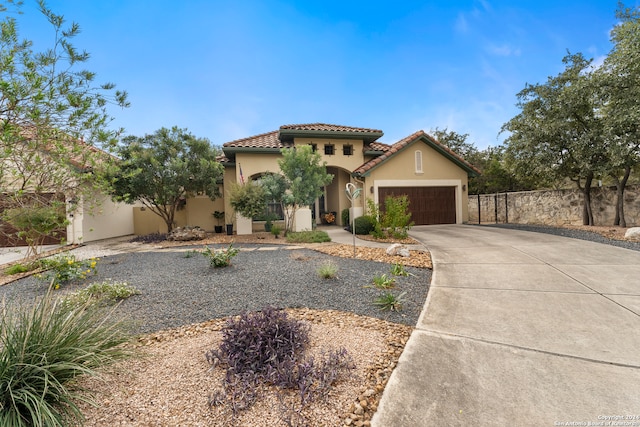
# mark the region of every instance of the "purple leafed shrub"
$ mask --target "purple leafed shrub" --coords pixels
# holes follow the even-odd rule
[[[305,358],[304,352],[309,342],[310,326],[300,321],[289,319],[285,312],[268,307],[259,312],[247,313],[228,321],[223,331],[223,339],[218,349],[209,350],[206,354],[207,361],[214,366],[221,365],[227,368],[222,390],[215,391],[209,398],[209,405],[214,406],[227,405],[234,415],[238,412],[251,406],[258,398],[258,389],[264,385],[274,386],[281,390],[295,390],[300,398],[299,411],[313,401],[326,398],[333,384],[356,367],[345,349],[325,353],[317,360],[312,357]]]

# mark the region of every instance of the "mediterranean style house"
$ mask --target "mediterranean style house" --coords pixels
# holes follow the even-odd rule
[[[221,192],[224,197],[212,201],[204,196],[189,199],[177,217],[178,225],[196,225],[211,231],[216,223],[212,215],[213,211],[224,211],[228,224],[235,217],[235,230],[240,234],[247,234],[262,227],[261,222],[235,216],[226,196],[230,184],[259,178],[267,172],[278,173],[282,149],[308,145],[320,153],[329,173],[334,176],[333,181],[323,189],[323,195],[305,212],[296,216],[301,222],[296,222],[295,229],[310,229],[313,223],[320,224],[324,213],[336,213],[336,223],[342,226],[340,212],[349,208],[353,219],[366,213],[368,198],[383,207],[386,196],[407,194],[413,219],[416,225],[431,224],[452,224],[468,222],[467,196],[468,178],[480,173],[475,167],[423,131],[416,132],[391,145],[377,141],[383,136],[382,130],[317,123],[312,124],[283,125],[277,130],[224,143],[222,147],[224,155],[219,158],[225,169]],[[163,225],[145,213],[136,212],[135,234],[162,231]],[[354,200],[353,207],[345,192],[348,182],[361,189],[360,197]]]

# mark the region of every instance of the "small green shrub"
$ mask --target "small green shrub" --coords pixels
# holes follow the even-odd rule
[[[382,217],[382,227],[388,229],[388,234],[393,237],[399,239],[403,239],[408,237],[408,231],[414,223],[411,220],[411,213],[409,210],[409,200],[407,195],[402,195],[400,196],[390,196],[385,199],[385,211]]]
[[[37,264],[33,263],[28,264],[24,264],[18,263],[6,268],[4,271],[4,274],[9,275],[13,275],[31,271],[38,268]]]
[[[407,292],[403,292],[398,295],[395,295],[391,292],[387,291],[379,295],[374,301],[374,305],[378,306],[381,310],[386,311],[401,311],[403,303],[403,298],[406,293]]]
[[[374,230],[375,224],[371,216],[367,215],[355,218],[355,225],[354,223],[355,230],[355,234],[360,235],[368,235]]]
[[[0,426],[47,426],[60,427],[82,423],[82,415],[76,403],[90,400],[82,391],[74,387],[76,379],[81,375],[96,375],[96,370],[131,355],[121,345],[129,339],[121,323],[112,322],[109,318],[109,313],[101,309],[85,306],[67,308],[48,292],[45,297],[36,301],[31,307],[4,303],[0,309]]]
[[[347,208],[346,208],[341,211],[341,215],[342,225],[345,226],[350,226],[350,210]]]
[[[319,243],[332,241],[328,234],[324,231],[315,230],[313,231],[290,232],[286,235],[288,243]]]
[[[277,239],[282,230],[281,229],[278,225],[272,225],[271,230],[271,232]]]
[[[62,304],[67,307],[75,307],[92,304],[103,305],[110,305],[127,298],[140,293],[136,288],[125,282],[113,282],[108,280],[106,281],[93,283],[81,290],[70,294],[62,298]]]
[[[332,279],[336,277],[338,269],[338,266],[334,262],[330,261],[326,261],[318,267],[317,272],[318,276],[324,279]]]
[[[54,289],[58,289],[62,285],[86,279],[90,275],[95,275],[97,272],[97,265],[98,259],[94,258],[86,260],[77,260],[74,255],[68,254],[49,258],[45,258],[38,261],[39,266],[47,271],[42,274],[37,275],[36,277],[51,284]]]
[[[371,231],[367,234],[370,234],[376,238],[381,239],[385,237],[382,228],[380,221],[381,216],[379,206],[374,203],[373,199],[367,199],[367,206],[369,214],[368,215],[371,221],[372,226]]]
[[[381,289],[389,289],[395,287],[395,279],[392,277],[387,277],[385,273],[381,275],[376,275],[373,279],[373,283],[376,288]]]
[[[209,260],[211,266],[215,268],[228,267],[231,263],[231,259],[237,255],[241,251],[237,248],[233,248],[231,243],[227,249],[212,250],[207,246],[205,246],[201,253]]]
[[[194,250],[189,250],[185,252],[184,253],[183,257],[186,258],[191,258],[198,254],[198,251]]]
[[[404,265],[397,263],[393,265],[391,269],[391,274],[395,276],[401,276],[405,277],[409,276],[409,274],[405,269]]]

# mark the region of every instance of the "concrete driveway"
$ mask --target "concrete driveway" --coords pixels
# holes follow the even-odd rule
[[[428,247],[433,257],[434,271],[429,295],[420,319],[389,381],[371,425],[378,427],[419,426],[472,426],[640,425],[640,252],[595,243],[538,233],[485,227],[452,225],[414,227],[410,234]]]

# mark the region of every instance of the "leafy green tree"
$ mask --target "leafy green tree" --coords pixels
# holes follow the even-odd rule
[[[254,218],[264,213],[266,208],[266,193],[263,187],[256,181],[249,181],[244,184],[232,184],[230,191],[230,203],[234,210],[247,218]]]
[[[479,155],[479,151],[473,142],[468,142],[469,134],[460,134],[452,130],[448,130],[448,128],[441,129],[437,127],[430,130],[430,134],[439,142],[447,147],[467,161],[475,165],[475,161],[477,161]]]
[[[503,126],[501,130],[511,133],[506,140],[508,159],[521,176],[531,176],[538,180],[550,179],[555,180],[569,179],[575,183],[583,194],[583,224],[593,226],[593,213],[591,209],[591,187],[594,177],[601,174],[606,164],[606,156],[603,140],[603,118],[598,113],[592,78],[590,71],[591,61],[586,59],[580,54],[569,54],[562,60],[566,67],[558,76],[550,77],[545,84],[527,85],[518,95],[518,106],[522,111]]]
[[[291,149],[286,148],[281,150],[283,158],[277,161],[287,183],[288,190],[283,199],[283,203],[291,209],[287,210],[286,232],[291,231],[295,217],[295,211],[300,207],[312,205],[317,198],[323,194],[323,186],[328,185],[333,179],[333,175],[326,172],[326,162],[322,162],[321,156],[318,152],[314,152],[311,146],[302,145]]]
[[[174,128],[161,128],[154,133],[143,137],[125,137],[117,151],[121,161],[114,162],[113,169],[108,173],[111,183],[112,195],[115,200],[130,203],[139,201],[165,221],[168,232],[172,232],[176,210],[188,197],[198,194],[207,194],[212,200],[219,196],[219,186],[223,173],[223,167],[216,159],[218,152],[207,139],[197,138],[184,129]]]
[[[532,189],[542,183],[532,181],[526,176],[519,178],[509,169],[505,161],[504,148],[500,146],[496,147],[488,147],[483,150],[476,149],[475,144],[468,142],[469,134],[462,134],[446,129],[434,128],[430,132],[437,140],[480,170],[481,175],[469,178],[469,194],[483,194],[510,191],[519,191]]]
[[[624,191],[632,171],[640,162],[640,109],[638,105],[640,94],[640,8],[630,9],[620,4],[615,16],[621,21],[612,31],[611,36],[613,48],[605,60],[603,65],[595,71],[594,76],[601,105],[600,113],[604,118],[605,148],[608,162],[605,172],[615,183],[617,190],[615,225],[626,227],[624,211]]]
[[[40,52],[34,50],[32,42],[18,34],[19,20],[22,14],[21,3],[11,1],[0,5],[0,120],[0,190],[4,195],[6,204],[12,209],[23,209],[25,214],[31,209],[40,209],[51,193],[63,193],[70,197],[89,196],[100,182],[94,173],[104,161],[104,154],[93,147],[113,143],[121,131],[108,129],[112,119],[107,112],[108,104],[115,104],[127,108],[126,92],[116,91],[113,83],[95,84],[95,73],[82,68],[89,59],[89,54],[74,47],[72,41],[80,32],[79,24],[73,23],[66,28],[64,17],[53,13],[42,0],[38,2],[40,12],[53,29],[52,47]],[[31,230],[23,230],[31,235]]]

